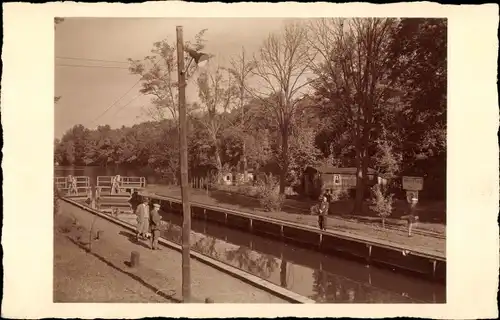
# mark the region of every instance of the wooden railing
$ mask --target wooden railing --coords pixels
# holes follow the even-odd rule
[[[120,188],[128,188],[141,189],[146,187],[146,181],[145,177],[129,177],[123,176],[125,177],[120,177],[119,184]],[[97,187],[112,187],[114,176],[98,176],[97,179]]]
[[[127,193],[132,193],[132,191],[144,189],[146,186],[146,181],[145,177],[134,177],[120,176],[117,185],[113,185],[117,176],[97,176],[96,197],[100,197],[102,195],[120,194]]]
[[[145,177],[122,177],[121,180],[121,185],[123,188],[127,188],[142,189],[146,187],[146,181]]]
[[[90,198],[92,197],[92,190],[90,184],[90,178],[87,176],[73,176],[74,181],[70,181],[69,176],[67,177],[54,177],[54,182],[58,190],[65,196],[86,196]],[[72,186],[73,182],[75,184]]]

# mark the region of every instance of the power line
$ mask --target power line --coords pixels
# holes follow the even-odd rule
[[[57,57],[57,56],[54,58],[59,59],[75,60],[92,61],[106,62],[117,63],[123,63],[127,64],[130,62],[122,61],[112,60],[98,59],[86,58],[68,57]]]
[[[104,112],[103,112],[91,122],[90,126],[91,126],[101,117],[105,114],[124,97],[138,84],[139,84],[142,79],[141,77],[129,90],[114,102],[105,109]]]
[[[138,81],[124,94],[118,99],[106,108],[99,116],[94,119],[90,125],[91,126],[101,117],[105,114],[112,108],[124,97],[138,84],[141,82],[142,78],[141,76]],[[155,61],[157,62],[154,62],[154,67],[157,65],[159,61]],[[132,99],[132,101],[139,97],[141,95],[137,95],[136,98]],[[130,102],[125,105],[127,105],[131,102],[130,100]]]
[[[120,69],[124,69],[128,70],[130,68],[125,67],[113,66],[108,66],[90,65],[84,65],[68,64],[70,65],[64,64],[57,64],[54,66],[59,67],[71,67],[90,68],[103,68]]]
[[[118,109],[113,115],[114,116],[116,115],[122,110],[129,105],[138,98],[144,95],[145,94],[141,93],[140,94],[131,99],[130,101]]]

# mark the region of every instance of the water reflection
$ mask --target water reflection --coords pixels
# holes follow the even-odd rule
[[[265,279],[269,278],[279,265],[279,260],[269,255],[263,254],[259,254],[249,248],[242,246],[237,247],[239,248],[232,249],[228,249],[225,253],[225,260],[235,266],[246,271],[259,276]]]
[[[362,264],[326,255],[268,239],[198,220],[193,220],[191,237],[192,250],[211,257],[319,302],[330,303],[420,303],[445,302],[445,286],[371,267],[367,268]],[[182,217],[169,213],[161,211],[165,225],[161,236],[180,245],[182,237]],[[125,219],[124,214],[120,218]]]

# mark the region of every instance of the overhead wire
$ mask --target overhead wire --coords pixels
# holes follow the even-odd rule
[[[140,77],[138,81],[124,94],[110,105],[98,116],[90,123],[90,127],[91,126],[100,118],[104,115],[111,109],[134,88],[134,87],[138,85],[142,79],[142,77]],[[122,109],[140,96],[144,95],[141,93],[135,97],[130,101],[119,109],[115,114],[115,115]],[[153,67],[155,67],[159,61],[159,60],[155,62]]]
[[[117,63],[121,63],[128,64],[128,62],[126,61],[111,60],[99,59],[87,58],[69,57],[56,56],[55,58],[57,59],[72,60],[92,61],[104,62]]]
[[[98,116],[90,123],[90,127],[91,126],[100,118],[105,114],[112,108],[134,88],[137,84],[139,84],[142,79],[142,76],[134,85],[121,96],[111,104]]]
[[[110,66],[92,65],[86,65],[68,64],[55,64],[56,67],[72,67],[91,68],[100,68],[119,69],[129,69],[128,67]]]
[[[113,115],[114,116],[116,115],[126,107],[129,105],[138,98],[144,95],[144,93],[141,93],[139,94],[133,98],[127,103],[119,108],[118,109]]]

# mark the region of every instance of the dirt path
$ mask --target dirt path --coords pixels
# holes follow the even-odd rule
[[[92,252],[87,252],[89,245],[89,232],[94,216],[70,204],[62,202],[60,214],[55,217],[54,232],[55,239],[54,276],[54,302],[177,302],[181,301],[181,254],[164,247],[159,251],[151,251],[146,242],[135,242],[133,234],[102,218],[96,218],[93,231],[100,231],[99,239],[92,241]],[[203,264],[197,261],[191,260],[192,295],[199,301],[210,297],[214,302],[247,303],[286,303],[283,300]],[[132,250],[140,253],[140,267],[130,268],[130,257]]]

